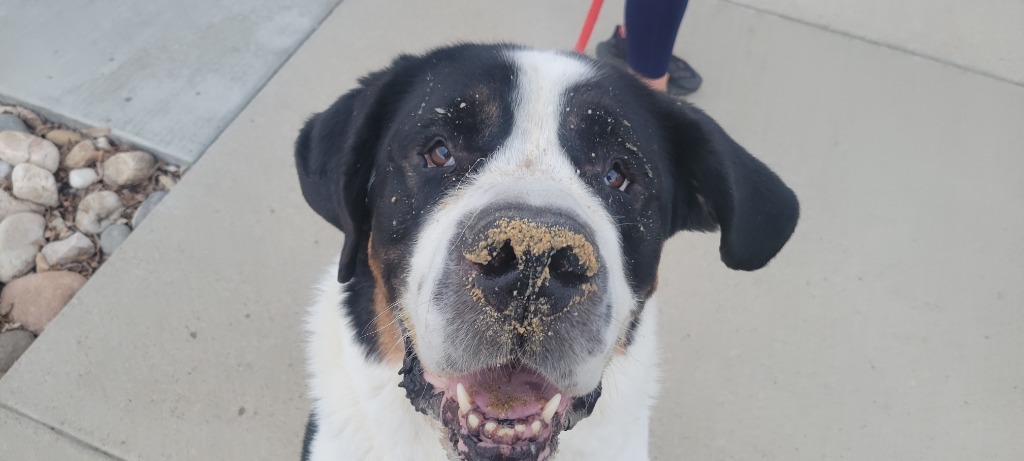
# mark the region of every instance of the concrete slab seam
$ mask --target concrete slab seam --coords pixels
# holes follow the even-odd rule
[[[720,0],[731,5],[787,20],[799,24],[828,32],[913,56],[948,66],[974,74],[992,79],[1019,87],[1024,88],[1024,82],[1017,82],[1005,77],[957,63],[944,60],[938,57],[918,52],[880,41],[823,25],[788,15],[730,0]]]
[[[74,444],[99,455],[115,461],[127,461],[100,448],[84,440],[58,428],[45,423],[34,418],[5,403],[0,402],[0,410],[5,410],[50,430],[60,437],[68,440]]]

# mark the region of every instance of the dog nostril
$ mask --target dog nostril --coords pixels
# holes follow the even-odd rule
[[[567,246],[560,249],[553,253],[550,259],[548,267],[552,278],[566,286],[575,287],[587,282],[590,278],[587,274],[587,269],[582,263],[572,248]]]
[[[502,246],[496,251],[490,255],[490,259],[484,264],[473,262],[481,274],[487,277],[499,277],[504,275],[516,268],[517,259],[510,240],[505,240]]]

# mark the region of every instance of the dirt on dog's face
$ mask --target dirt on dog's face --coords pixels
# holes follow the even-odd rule
[[[438,51],[420,58],[402,57],[390,68],[364,78],[361,86],[309,122],[300,137],[296,154],[304,194],[315,210],[347,234],[339,277],[349,293],[348,313],[370,357],[399,365],[410,404],[439,421],[442,438],[454,460],[544,460],[556,453],[558,436],[591,413],[600,395],[602,375],[616,348],[628,348],[645,302],[653,294],[663,241],[678,230],[723,230],[722,258],[732,268],[751,270],[765,265],[791,234],[798,213],[794,195],[771,172],[732,141],[711,120],[688,105],[648,91],[627,74],[576,55],[535,51],[505,46],[462,46]]]

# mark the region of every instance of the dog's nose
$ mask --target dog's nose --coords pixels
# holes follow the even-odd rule
[[[598,289],[593,278],[601,271],[598,255],[587,230],[578,221],[556,213],[533,213],[497,213],[479,223],[471,223],[463,250],[463,256],[468,267],[467,281],[474,299],[491,307],[500,314],[511,315],[513,322],[525,322],[530,319],[555,315],[584,300]]]

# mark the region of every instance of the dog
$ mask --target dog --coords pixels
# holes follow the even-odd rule
[[[770,169],[730,138],[716,122],[690,104],[650,90],[625,70],[576,54],[507,45],[462,44],[397,58],[389,67],[363,77],[355,88],[306,123],[296,141],[295,158],[302,194],[312,209],[346,235],[338,264],[329,270],[306,319],[309,384],[313,404],[301,457],[313,461],[366,460],[648,460],[649,415],[658,390],[658,351],[656,343],[658,267],[664,242],[677,231],[721,231],[720,258],[731,269],[750,271],[764,267],[788,241],[800,216],[797,196]]]

